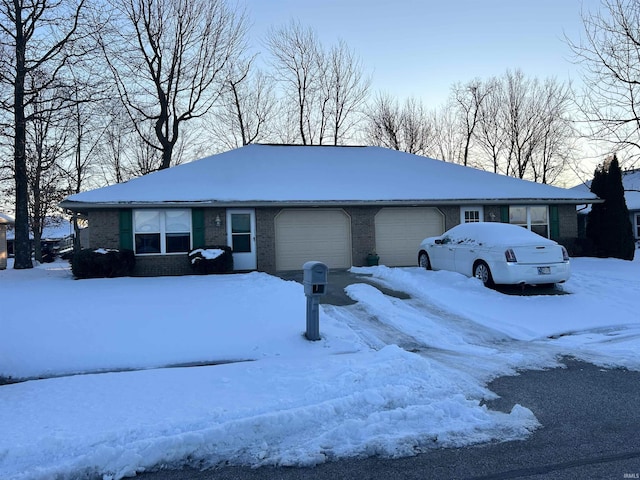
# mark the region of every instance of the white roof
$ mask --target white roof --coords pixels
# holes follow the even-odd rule
[[[198,203],[223,205],[246,204],[304,204],[382,202],[396,203],[456,201],[518,201],[552,200],[558,203],[585,203],[597,197],[592,194],[522,180],[415,155],[379,147],[261,145],[257,144],[243,147],[154,173],[122,183],[70,196],[60,205],[69,208],[128,205]]]
[[[622,181],[625,192],[624,194],[627,207],[629,211],[640,210],[640,169],[630,170],[631,171],[622,172]],[[591,180],[587,182],[574,187],[571,189],[583,194],[590,191]],[[590,209],[588,208],[580,211],[583,213],[587,213]]]
[[[45,218],[44,226],[41,238],[43,240],[59,240],[73,234],[73,228],[71,222],[61,217],[56,216],[52,217],[50,216]],[[7,239],[12,241],[15,237],[15,232],[12,226],[8,228],[7,235]],[[33,234],[30,230],[29,236],[30,240],[34,238]]]

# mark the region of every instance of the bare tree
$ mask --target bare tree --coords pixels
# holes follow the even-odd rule
[[[158,152],[158,162],[147,166],[142,170],[156,170],[168,168],[175,162],[174,149],[180,138],[181,128],[184,123],[203,116],[213,108],[221,94],[228,65],[236,58],[244,47],[245,20],[243,15],[237,13],[228,6],[225,0],[112,0],[112,5],[119,14],[108,35],[104,36],[101,44],[121,99],[137,133],[149,148]],[[147,155],[148,160],[156,155]]]
[[[500,173],[500,163],[505,144],[504,116],[503,105],[505,105],[503,84],[497,78],[493,78],[487,81],[487,91],[491,93],[484,100],[479,111],[478,128],[474,130],[474,135],[479,150],[478,155],[487,159],[491,169],[494,173]]]
[[[349,138],[353,128],[362,117],[364,103],[367,98],[371,80],[364,75],[361,61],[342,39],[328,49],[324,48],[313,29],[303,27],[299,22],[291,22],[283,27],[270,30],[266,40],[267,46],[271,54],[271,63],[276,80],[281,85],[287,112],[285,119],[295,117],[298,140],[303,144],[329,144],[337,145]]]
[[[430,150],[433,157],[444,161],[456,163],[461,163],[462,159],[463,146],[462,133],[460,129],[460,123],[457,118],[455,112],[455,106],[449,102],[433,113],[434,137],[433,145]]]
[[[632,158],[637,162],[640,145],[640,3],[636,0],[601,0],[601,10],[583,12],[582,16],[584,35],[577,41],[566,39],[576,57],[576,61],[583,67],[584,89],[580,103],[581,110],[591,127],[591,136],[596,139],[611,143],[614,149],[631,149]]]
[[[531,169],[534,181],[544,183],[553,183],[567,166],[571,159],[574,146],[577,136],[573,122],[569,115],[570,108],[573,103],[573,96],[569,84],[560,84],[552,79],[547,79],[541,87],[536,96],[536,108],[538,116],[535,152],[531,164]]]
[[[372,104],[369,108],[368,115],[368,119],[365,131],[366,142],[376,146],[381,146],[396,150],[403,150],[402,137],[402,114],[397,99],[393,98],[388,94],[379,93],[374,99]]]
[[[293,100],[297,129],[301,143],[305,145],[314,143],[314,137],[320,136],[314,123],[313,112],[313,105],[320,88],[319,80],[322,61],[318,59],[322,54],[320,44],[314,31],[310,28],[305,28],[298,22],[292,21],[286,26],[271,29],[268,34],[266,42],[272,57],[272,66],[275,78],[284,85],[285,95]]]
[[[475,79],[465,84],[457,84],[452,87],[453,97],[457,112],[458,117],[461,123],[463,139],[462,165],[467,166],[469,162],[470,147],[477,126],[481,116],[481,112],[484,103],[490,92],[491,83],[483,83],[479,79]]]
[[[26,152],[29,201],[29,225],[34,237],[34,253],[36,261],[42,261],[41,238],[46,219],[57,210],[57,203],[62,200],[68,191],[60,164],[62,158],[68,153],[69,147],[67,134],[69,123],[66,95],[56,89],[40,89],[39,86],[49,81],[47,74],[41,70],[29,71],[26,87],[30,90],[39,92],[37,99],[30,104],[26,110],[28,121],[26,128]]]
[[[3,109],[11,113],[13,117],[12,125],[15,189],[15,256],[14,269],[33,268],[29,236],[28,185],[26,149],[26,124],[29,119],[25,109],[35,101],[40,89],[46,89],[57,82],[64,66],[73,60],[72,44],[78,39],[85,8],[85,0],[0,0],[0,82],[11,86],[12,95],[2,98],[1,104]],[[28,74],[40,68],[50,72],[48,84],[40,85],[36,91],[29,89],[26,83]]]
[[[344,42],[340,41],[337,46],[332,47],[329,57],[330,81],[332,95],[331,104],[331,109],[333,144],[338,145],[341,140],[348,136],[350,131],[358,120],[353,117],[358,115],[368,96],[372,78],[363,76],[362,62]]]
[[[107,184],[120,183],[129,180],[134,174],[128,169],[128,154],[132,146],[139,138],[136,133],[135,130],[121,104],[116,104],[107,101],[102,103],[107,114],[104,120],[102,140],[99,146],[99,155],[101,159],[99,163],[104,181]]]
[[[426,155],[433,141],[434,127],[429,114],[421,101],[415,98],[408,98],[401,107],[398,101],[387,94],[378,94],[369,108],[365,129],[365,141],[370,144],[421,155]]]
[[[212,131],[216,140],[225,148],[236,148],[266,139],[270,133],[269,128],[273,123],[276,110],[276,100],[272,78],[253,67],[253,58],[231,66],[231,70],[227,77],[226,86],[220,106],[216,109],[212,119],[208,120],[208,129]]]

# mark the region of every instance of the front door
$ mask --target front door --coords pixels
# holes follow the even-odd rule
[[[227,209],[227,232],[228,244],[233,248],[234,270],[255,270],[257,267],[256,248],[255,225],[255,210],[251,209]]]

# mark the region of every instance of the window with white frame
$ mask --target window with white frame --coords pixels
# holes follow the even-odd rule
[[[164,254],[189,252],[191,246],[191,211],[187,209],[167,209],[163,210],[141,209],[133,212],[134,245],[136,254]]]
[[[635,234],[636,239],[640,239],[640,213],[636,213],[635,216]]]
[[[460,223],[475,223],[483,221],[483,207],[479,206],[469,206],[467,207],[461,207],[461,216]]]
[[[544,237],[549,237],[549,214],[547,206],[509,206],[509,223],[522,226]]]

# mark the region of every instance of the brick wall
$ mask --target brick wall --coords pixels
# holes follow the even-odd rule
[[[452,228],[460,223],[460,206],[442,206],[437,208],[440,210],[444,216],[445,221],[444,230],[448,230]]]
[[[205,239],[206,246],[223,245],[227,245],[226,214],[226,208],[204,208]],[[220,226],[216,226],[216,218],[219,218],[221,223]]]
[[[89,226],[88,245],[85,245],[86,248],[120,248],[119,221],[119,211],[116,209],[111,209],[107,210],[90,210],[88,213],[88,222]]]
[[[257,270],[267,272],[275,272],[276,268],[275,259],[275,218],[281,210],[280,208],[260,208],[256,210],[256,228]]]
[[[352,253],[352,264],[355,266],[366,266],[366,256],[376,250],[375,231],[375,216],[381,207],[349,207],[344,209],[351,219]]]
[[[136,256],[136,264],[134,272],[134,276],[162,276],[185,275],[192,275],[194,273],[190,266],[187,253],[182,254],[141,256]]]
[[[558,205],[559,223],[559,238],[578,238],[578,227],[576,205]]]

